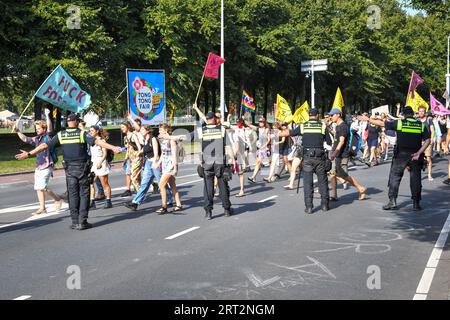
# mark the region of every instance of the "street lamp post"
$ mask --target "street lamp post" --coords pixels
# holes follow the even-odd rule
[[[448,39],[448,46],[447,61],[447,65],[446,84],[446,90],[447,94],[446,101],[446,107],[449,108],[450,104],[450,36],[449,34],[447,41]]]
[[[225,88],[224,81],[224,63],[222,63],[220,67],[221,68],[220,77],[220,108],[221,116],[224,121],[224,117],[225,109],[224,107],[225,103],[225,96],[224,92]],[[221,51],[221,57],[224,58],[224,1],[222,0],[221,3]]]

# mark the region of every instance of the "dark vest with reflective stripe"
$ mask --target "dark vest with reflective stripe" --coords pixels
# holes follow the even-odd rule
[[[84,137],[85,131],[78,128],[71,129],[67,129],[58,133],[58,139],[62,149],[63,159],[68,162],[71,161],[88,161],[89,157],[87,146]]]
[[[300,130],[301,135],[303,135],[302,141],[305,148],[314,148],[323,149],[323,145],[325,138],[325,134],[326,126],[319,121],[315,120],[311,120],[301,125]]]
[[[224,164],[225,144],[225,130],[223,126],[219,125],[205,125],[201,127],[202,133],[202,158],[205,163],[213,164],[211,163]]]
[[[399,151],[405,150],[417,152],[421,147],[425,128],[425,124],[420,121],[413,118],[409,118],[401,120],[397,120],[397,144]]]

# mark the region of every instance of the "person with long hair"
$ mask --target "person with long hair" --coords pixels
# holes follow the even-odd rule
[[[140,131],[144,140],[142,151],[144,158],[144,163],[140,188],[133,200],[125,204],[126,207],[134,211],[144,202],[145,196],[149,189],[155,179],[157,183],[160,183],[161,175],[161,169],[159,164],[160,154],[160,147],[157,138],[152,135],[152,126],[142,126]],[[172,201],[172,195],[169,187],[167,184],[166,189],[170,205]]]
[[[61,198],[54,193],[48,186],[50,178],[53,176],[54,165],[54,160],[49,149],[44,152],[37,154],[36,159],[36,165],[34,177],[34,190],[36,191],[39,202],[39,209],[31,214],[34,215],[46,214],[47,212],[45,205],[45,197],[47,193],[55,202],[55,211],[58,212],[62,205]],[[16,126],[13,127],[20,139],[24,142],[36,147],[44,143],[48,143],[55,134],[53,132],[51,120],[49,116],[50,111],[46,108],[45,111],[47,121],[39,120],[34,122],[36,133],[37,135],[33,138],[25,136]]]
[[[378,142],[379,136],[381,132],[381,128],[372,124],[368,124],[368,137],[367,142],[370,153],[369,161],[365,163],[370,167],[373,167],[376,162],[377,164],[377,158],[376,151],[377,153]],[[371,119],[376,119],[376,116],[371,115]]]
[[[272,156],[270,168],[268,177],[263,178],[263,180],[269,183],[274,182],[276,178],[275,177],[275,172],[279,163],[280,154],[279,151],[279,145],[284,143],[286,139],[289,139],[289,137],[281,137],[281,139],[278,135],[280,131],[281,125],[278,123],[274,123],[270,134],[271,142],[271,154]]]
[[[258,140],[257,144],[258,148],[256,159],[255,167],[252,176],[247,179],[252,183],[256,183],[256,178],[263,164],[263,161],[267,159],[269,153],[270,133],[266,119],[262,115],[258,121],[258,127],[253,125],[247,120],[245,120],[246,125],[254,131],[258,132]]]
[[[95,175],[94,181],[91,185],[91,208],[95,208],[95,203],[94,199],[95,193],[95,189],[94,185],[97,179],[101,182],[106,197],[105,204],[103,208],[104,209],[112,208],[111,195],[111,188],[109,184],[108,177],[110,170],[110,166],[107,160],[107,149],[102,147],[98,145],[90,146],[90,152],[91,156],[92,166],[91,170]],[[89,128],[89,132],[90,136],[97,140],[106,141],[107,137],[107,132],[103,129],[96,125]]]
[[[131,125],[127,123],[123,123],[121,127],[123,133],[126,134],[124,138],[124,144],[127,148],[127,153],[123,165],[126,170],[126,174],[130,177],[131,183],[136,193],[139,189],[140,185],[140,175],[141,175],[143,159],[141,151],[142,147],[138,137],[135,132],[131,131]],[[128,177],[127,179],[127,189],[122,195],[123,197],[131,195],[131,191],[128,187]]]
[[[156,212],[159,214],[164,214],[168,212],[167,207],[167,195],[166,186],[169,185],[176,202],[176,207],[172,210],[177,213],[183,209],[181,202],[179,193],[176,187],[176,176],[178,172],[177,142],[173,140],[161,138],[160,140],[161,152],[159,163],[162,167],[162,174],[159,187],[162,199],[162,207]],[[168,124],[159,124],[159,134],[162,136],[167,135],[171,135],[172,131]]]
[[[122,164],[122,167],[124,171],[126,179],[126,189],[121,195],[121,197],[126,197],[131,196],[131,172],[130,161],[128,152],[126,152],[124,160]],[[123,144],[127,151],[129,147],[127,142],[131,139],[132,133],[132,129],[131,125],[127,122],[123,122],[120,126],[121,131],[124,136],[123,139]]]

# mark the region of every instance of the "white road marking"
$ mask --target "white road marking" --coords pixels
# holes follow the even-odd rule
[[[274,195],[274,196],[269,197],[265,199],[258,201],[258,203],[262,203],[276,198],[278,197],[278,195]]]
[[[441,231],[438,239],[429,258],[428,262],[422,276],[417,288],[416,293],[413,298],[413,300],[426,300],[428,294],[440,259],[441,255],[449,234],[450,230],[450,213]]]
[[[26,300],[32,297],[31,295],[22,295],[24,296],[20,296],[12,300]]]
[[[175,234],[171,236],[164,238],[167,240],[171,240],[183,235],[190,232],[200,228],[199,226],[195,226],[195,227],[190,228]]]

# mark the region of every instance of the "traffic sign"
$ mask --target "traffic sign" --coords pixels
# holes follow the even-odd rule
[[[327,59],[322,59],[320,60],[310,60],[301,62],[301,67],[312,66],[314,63],[314,66],[327,65]]]

